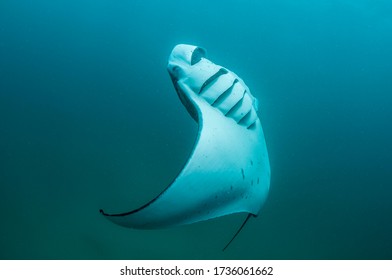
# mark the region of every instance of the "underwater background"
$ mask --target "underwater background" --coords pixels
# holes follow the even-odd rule
[[[0,259],[392,259],[392,5],[391,1],[349,0],[343,1],[236,0],[221,1],[139,0],[33,1],[1,0],[0,8]],[[259,111],[269,152],[272,175],[269,197],[259,216],[251,220],[226,251],[221,251],[247,215],[238,214],[176,228],[148,231],[127,229],[113,224],[98,213],[100,208],[113,212],[129,211],[142,205],[156,196],[176,177],[191,153],[198,127],[179,100],[166,69],[167,59],[173,47],[181,42],[205,47],[210,60],[238,73],[259,100]]]

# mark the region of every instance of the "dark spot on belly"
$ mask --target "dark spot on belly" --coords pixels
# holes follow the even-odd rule
[[[259,176],[257,179],[257,184],[259,184]]]
[[[245,178],[244,170],[242,167],[241,170],[243,181]]]
[[[250,162],[253,167],[253,161],[251,160]]]
[[[251,180],[251,186],[253,186],[253,180]]]
[[[230,189],[231,190],[233,190],[233,186],[231,184]]]

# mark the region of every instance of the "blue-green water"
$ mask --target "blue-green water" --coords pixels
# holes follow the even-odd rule
[[[20,1],[2,0],[0,7],[0,259],[326,259],[392,259],[392,4],[388,1],[252,1],[248,0],[228,1],[124,1]],[[114,225],[101,216],[97,210],[126,211],[136,208],[156,196],[175,178],[188,157],[196,136],[197,126],[179,101],[166,70],[166,61],[171,50],[178,42],[206,47],[210,60],[229,68],[243,78],[260,102],[260,112],[270,156],[272,173],[270,195],[259,217],[250,221],[226,252],[220,251],[247,215],[235,215],[182,227],[153,231],[131,230]]]

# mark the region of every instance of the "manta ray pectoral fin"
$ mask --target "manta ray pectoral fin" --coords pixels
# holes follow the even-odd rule
[[[204,49],[195,46],[185,45],[177,45],[173,50],[169,58],[168,69],[177,92],[182,102],[189,112],[199,124],[197,140],[191,155],[183,169],[177,177],[161,194],[145,205],[133,211],[117,214],[108,214],[101,209],[101,213],[113,222],[126,227],[142,229],[153,229],[188,224],[234,213],[243,212],[250,213],[247,219],[235,235],[233,239],[243,227],[250,216],[257,215],[268,194],[270,179],[270,169],[267,151],[261,124],[257,114],[257,101],[251,94],[249,89],[236,74],[206,59]]]

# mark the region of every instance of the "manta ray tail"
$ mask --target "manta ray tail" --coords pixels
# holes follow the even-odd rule
[[[256,215],[249,213],[244,221],[240,227],[231,239],[227,244],[222,250],[223,251],[225,251],[235,238],[236,238],[243,228],[248,221],[250,217],[256,217]]]

